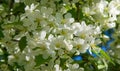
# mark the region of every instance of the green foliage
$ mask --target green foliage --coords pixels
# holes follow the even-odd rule
[[[108,65],[108,71],[120,71],[120,63],[119,65],[116,61],[115,64],[116,65],[114,65],[110,63]]]
[[[25,12],[24,10],[25,6],[25,4],[23,3],[18,3],[14,4],[13,12],[14,16],[15,14],[16,16],[21,14]]]
[[[36,0],[24,0],[24,4],[27,5],[29,5],[30,7],[31,3],[36,3]]]
[[[40,66],[40,65],[45,63],[48,64],[46,63],[50,60],[50,56],[48,59],[45,59],[41,56],[43,55],[37,55],[39,56],[35,56],[35,58],[36,66]]]
[[[102,50],[100,52],[101,56],[109,61],[114,65],[115,65],[114,62],[113,62],[108,54]]]
[[[0,39],[4,37],[2,30],[0,30]]]
[[[72,18],[73,16],[76,20],[77,17],[76,10],[77,9],[73,8],[69,10],[68,9],[68,13],[71,13],[72,14]]]
[[[26,36],[24,36],[20,39],[19,44],[19,46],[21,53],[27,45],[27,43]]]

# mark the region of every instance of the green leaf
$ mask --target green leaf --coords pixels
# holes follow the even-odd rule
[[[19,46],[21,53],[27,45],[26,36],[25,36],[21,38],[19,42]]]
[[[73,18],[77,19],[75,18],[77,18],[76,10],[77,9],[73,8],[67,11],[69,12],[67,13],[71,13]]]
[[[108,54],[102,50],[100,52],[101,56],[108,60],[112,63],[114,64],[114,62],[113,62]]]
[[[111,59],[106,53],[106,51],[105,53],[102,49],[100,52],[103,56],[104,57],[108,60],[112,60]]]
[[[14,15],[18,15],[25,12],[24,10],[25,6],[25,4],[23,3],[16,3],[18,4],[14,4],[13,13]]]
[[[42,55],[37,55],[39,56],[35,56],[35,57],[36,66],[38,66],[45,63],[46,62],[50,60],[50,58],[46,59],[43,58]]]
[[[67,69],[66,64],[65,63],[67,59],[62,59],[61,57],[60,62],[61,62],[60,65],[63,69]]]
[[[0,30],[0,39],[4,37],[2,30]]]

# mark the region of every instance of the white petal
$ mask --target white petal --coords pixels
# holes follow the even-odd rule
[[[43,40],[45,39],[46,35],[46,31],[41,31],[40,39]]]

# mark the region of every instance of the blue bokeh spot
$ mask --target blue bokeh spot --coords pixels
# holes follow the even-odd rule
[[[112,37],[113,32],[114,34],[114,28],[111,28],[107,30],[102,33],[110,37],[111,39]]]
[[[82,60],[82,56],[78,55],[79,56],[73,56],[73,58],[72,59],[76,61],[81,61]]]
[[[107,51],[107,48],[103,45],[102,44],[101,48],[103,51]]]

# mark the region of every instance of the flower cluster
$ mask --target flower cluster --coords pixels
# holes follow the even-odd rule
[[[118,0],[106,1],[108,0],[87,0],[89,1],[83,0],[84,1],[78,0],[16,0],[13,4],[12,0],[8,3],[9,8],[6,8],[8,2],[4,1],[0,1],[4,3],[0,5],[0,39],[0,61],[1,65],[0,66],[1,70],[6,71],[87,71],[91,69],[94,70],[109,70],[108,65],[109,63],[116,64],[112,61],[116,59],[113,58],[115,55],[118,59],[120,56],[118,56],[119,50],[115,51],[114,46],[118,49],[120,48],[119,40],[115,40],[120,37],[119,36],[120,31],[119,27],[120,27],[119,23],[120,7],[120,1]],[[115,60],[118,61],[120,65],[120,60]]]

